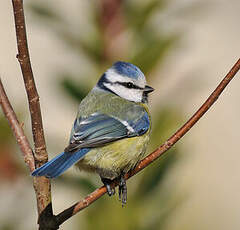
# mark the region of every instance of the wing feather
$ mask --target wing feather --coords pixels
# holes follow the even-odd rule
[[[100,113],[94,113],[89,116],[85,118],[76,118],[73,129],[73,134],[71,138],[69,146],[63,151],[68,152],[73,152],[81,148],[86,148],[99,147],[117,140],[128,137],[132,137],[142,135],[149,129],[150,125],[149,118],[146,111],[141,117],[133,122],[122,121],[114,117],[110,116]]]

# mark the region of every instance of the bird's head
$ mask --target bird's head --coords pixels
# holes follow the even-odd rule
[[[112,67],[107,70],[102,76],[98,82],[97,87],[103,90],[108,91],[117,95],[125,99],[130,101],[137,102],[147,103],[148,99],[148,94],[152,92],[154,89],[146,84],[146,80],[144,75],[139,68],[132,64],[125,62],[119,61],[114,63]]]

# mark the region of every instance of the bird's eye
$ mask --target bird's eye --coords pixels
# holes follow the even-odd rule
[[[128,82],[126,85],[127,88],[133,88],[134,85],[132,84],[134,83]]]
[[[134,83],[130,82],[115,82],[118,84],[130,89],[142,89],[140,90],[144,89],[140,87],[135,85]]]

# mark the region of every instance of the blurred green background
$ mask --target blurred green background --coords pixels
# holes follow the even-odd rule
[[[183,68],[178,71],[179,75],[184,75],[181,80],[174,83],[167,93],[164,90],[165,85],[169,85],[169,76],[171,69],[166,68],[168,61],[178,62],[178,53],[182,47],[186,48],[188,38],[184,29],[177,29],[166,18],[177,17],[189,20],[200,20],[215,7],[208,2],[200,1],[182,1],[177,9],[172,10],[174,1],[160,0],[137,1],[133,0],[103,0],[80,3],[61,2],[61,6],[57,6],[57,2],[42,1],[38,2],[27,0],[25,6],[27,24],[31,22],[28,32],[30,53],[32,42],[38,43],[37,53],[31,53],[33,68],[36,72],[35,78],[40,94],[43,111],[44,125],[48,122],[56,124],[45,125],[46,136],[50,158],[59,152],[66,146],[72,122],[75,116],[78,104],[86,95],[96,82],[103,72],[117,60],[123,60],[135,64],[145,73],[149,85],[153,86],[156,90],[150,101],[153,120],[153,128],[148,153],[154,150],[170,136],[186,119],[186,112],[178,102],[182,103],[195,97],[202,92],[204,81],[200,78],[204,72],[203,67],[196,65],[191,68],[189,59],[184,64],[189,72],[182,74]],[[198,229],[194,223],[181,221],[177,225],[172,224],[179,213],[191,197],[191,189],[176,186],[176,169],[189,162],[188,149],[176,144],[168,153],[138,175],[128,181],[128,202],[126,207],[122,208],[116,196],[111,198],[104,196],[88,208],[65,223],[61,229],[170,229]],[[16,154],[17,146],[6,121],[0,113],[0,182],[6,187],[13,183],[19,192],[18,197],[25,197],[31,194],[32,202],[26,213],[19,215],[20,209],[1,215],[0,230],[23,229],[33,229],[36,221],[36,213],[35,200],[31,183],[31,177],[26,178],[27,170],[21,158]],[[66,208],[101,185],[98,176],[71,170],[59,178],[53,181],[53,206],[56,213]],[[26,102],[20,102],[15,108],[21,121],[26,121],[24,125],[27,135],[31,136]],[[40,45],[47,39],[46,34],[53,39],[54,43],[64,47],[64,52],[52,53]],[[34,59],[40,50],[43,54],[43,59],[49,59],[50,65],[46,67],[37,64]],[[55,95],[62,110],[57,110],[51,102],[51,97],[54,93]],[[10,195],[4,206],[10,202],[7,209],[12,207]],[[47,113],[52,113],[50,120],[45,122]],[[44,76],[39,76],[38,69],[42,67]],[[178,97],[175,102],[165,100],[172,97]],[[192,111],[199,106],[188,104]],[[20,207],[24,204],[17,200],[16,206]],[[56,55],[61,59],[61,63],[57,63]],[[46,89],[50,89],[46,97],[44,94]],[[46,80],[43,84],[40,79],[44,77]],[[9,97],[13,103],[16,98]],[[160,99],[162,90],[164,99]],[[199,104],[208,94],[199,100]],[[28,190],[22,188],[23,183]],[[32,37],[37,36],[33,42]],[[5,84],[10,84],[6,79]],[[183,90],[179,95],[178,90]]]

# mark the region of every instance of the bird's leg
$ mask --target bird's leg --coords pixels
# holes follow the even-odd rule
[[[101,178],[101,179],[107,190],[108,195],[111,196],[115,194],[115,188],[111,188],[110,184],[112,183],[112,180],[105,178]]]
[[[126,205],[127,199],[127,188],[126,181],[123,174],[122,173],[120,177],[119,188],[119,200],[122,201],[122,207],[124,207],[125,203]]]

